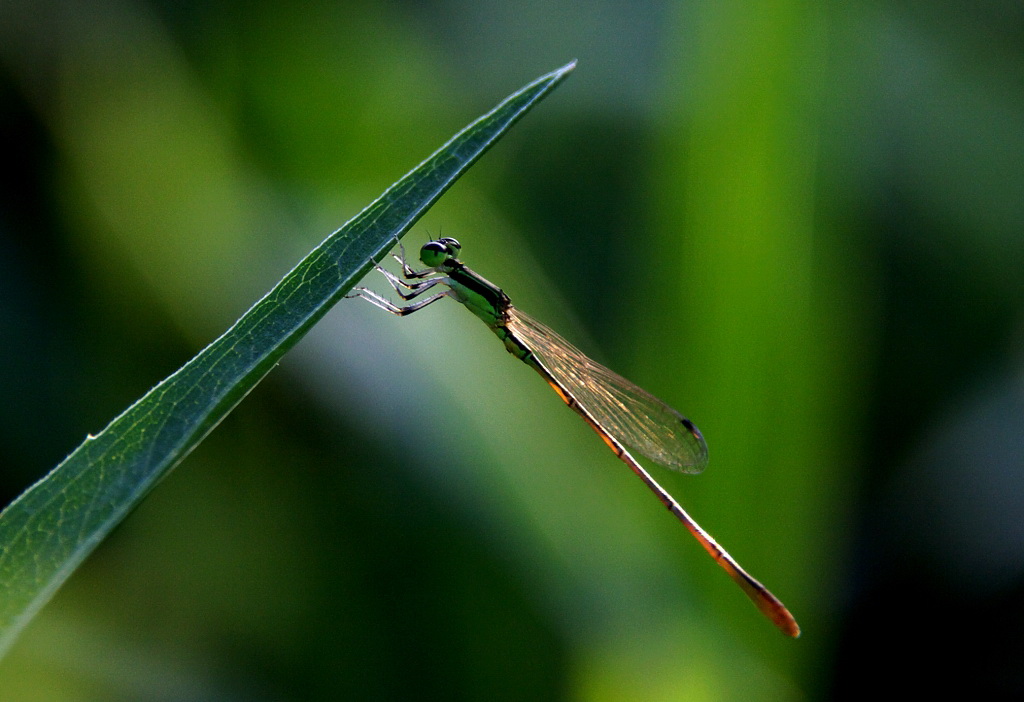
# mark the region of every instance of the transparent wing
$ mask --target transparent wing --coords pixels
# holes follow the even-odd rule
[[[689,473],[701,472],[707,463],[707,446],[699,431],[688,419],[654,396],[617,374],[592,360],[548,327],[511,306],[507,311],[508,317],[507,328],[532,350],[536,359],[550,374],[611,436],[657,463],[669,468]]]

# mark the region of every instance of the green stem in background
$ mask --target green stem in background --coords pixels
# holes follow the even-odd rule
[[[217,425],[299,339],[381,259],[385,253],[465,171],[521,117],[573,71],[574,62],[541,77],[505,99],[490,112],[470,124],[315,249],[219,338],[135,403],[98,434],[90,437],[60,464],[0,513],[0,656],[6,651],[24,626],[108,533]]]

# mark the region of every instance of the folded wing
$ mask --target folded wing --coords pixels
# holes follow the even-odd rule
[[[507,309],[507,329],[521,339],[532,351],[537,361],[611,436],[660,465],[687,473],[699,473],[707,464],[707,446],[699,431],[688,419],[660,400],[621,376],[592,360],[548,327],[514,307]]]

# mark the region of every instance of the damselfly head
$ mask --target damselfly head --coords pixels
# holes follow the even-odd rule
[[[441,266],[450,259],[456,259],[461,251],[461,245],[455,238],[446,237],[426,243],[421,249],[420,260],[426,265],[432,268],[436,268]]]

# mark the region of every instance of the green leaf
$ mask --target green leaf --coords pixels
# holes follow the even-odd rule
[[[97,435],[88,437],[70,456],[0,513],[0,655],[6,651],[23,627],[107,534],[207,435],[301,337],[373,266],[463,172],[523,115],[568,75],[574,62],[531,82],[460,132],[315,249],[218,339],[135,403]]]

